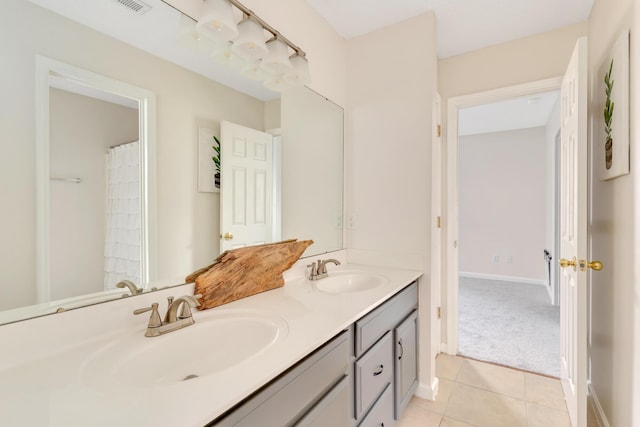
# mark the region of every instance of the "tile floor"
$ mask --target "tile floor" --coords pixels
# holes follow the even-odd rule
[[[437,357],[436,370],[440,382],[438,395],[435,402],[414,397],[395,427],[571,427],[564,399],[560,381],[550,378],[460,357],[441,354]],[[589,426],[597,427],[594,417],[590,414]]]

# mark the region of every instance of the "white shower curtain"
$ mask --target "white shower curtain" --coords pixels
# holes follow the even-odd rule
[[[107,198],[106,221],[104,282],[105,290],[115,288],[116,284],[122,280],[129,280],[140,287],[141,269],[141,245],[140,184],[140,164],[139,141],[125,144],[110,148],[107,154]]]

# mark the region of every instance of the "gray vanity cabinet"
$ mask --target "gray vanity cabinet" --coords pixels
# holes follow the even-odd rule
[[[417,283],[413,282],[387,301],[367,314],[346,330],[315,351],[267,385],[212,422],[208,426],[233,427],[278,427],[289,426],[312,427],[392,427],[410,400],[417,385],[417,316],[418,296]]]
[[[417,283],[413,282],[389,300],[359,320],[355,323],[354,346],[355,357],[352,420],[358,427],[379,426],[389,427],[393,426],[404,410],[417,386],[417,337],[416,333],[418,297]]]
[[[346,330],[310,355],[228,413],[210,423],[209,426],[232,427],[278,427],[298,425],[303,426],[326,426],[345,427],[349,425],[349,395],[348,378],[351,353],[351,330]]]
[[[393,385],[389,383],[376,403],[376,404],[363,419],[359,424],[358,427],[390,427],[395,424],[394,415],[394,410]]]
[[[417,310],[414,310],[401,324],[394,329],[394,343],[396,347],[395,360],[395,418],[399,419],[400,415],[409,403],[414,393],[418,383],[417,374]]]
[[[324,396],[320,402],[313,407],[300,421],[295,424],[296,427],[317,427],[340,426],[344,426],[347,422],[349,410],[349,384],[348,377],[345,377],[328,393]]]

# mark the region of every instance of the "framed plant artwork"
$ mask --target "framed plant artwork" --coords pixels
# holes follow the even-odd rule
[[[216,134],[217,132],[209,128],[199,127],[198,130],[198,192],[205,193],[220,193],[219,182],[219,152],[215,151],[218,146]],[[217,157],[218,161],[215,160]]]
[[[596,142],[595,146],[597,151],[594,158],[598,165],[600,180],[608,180],[629,173],[629,137],[630,133],[629,116],[629,92],[630,88],[629,75],[629,31],[625,30],[616,40],[611,49],[610,54],[605,56],[598,73],[595,99],[597,102],[595,112],[600,118],[598,121],[599,125],[595,133]]]

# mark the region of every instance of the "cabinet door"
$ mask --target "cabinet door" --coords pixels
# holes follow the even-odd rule
[[[345,376],[340,382],[297,423],[294,425],[297,427],[324,427],[328,426],[335,427],[347,427],[349,424],[349,399],[348,376]]]
[[[394,331],[395,347],[395,416],[398,420],[404,409],[408,404],[417,386],[417,311],[413,311]]]

